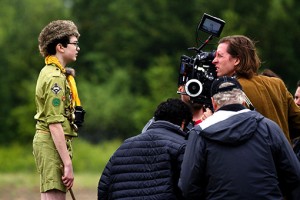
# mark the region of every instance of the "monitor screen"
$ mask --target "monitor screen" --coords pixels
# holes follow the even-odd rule
[[[210,34],[214,36],[219,37],[222,31],[224,24],[225,26],[225,21],[221,20],[221,19],[211,16],[205,13],[204,14],[198,28],[199,29]]]

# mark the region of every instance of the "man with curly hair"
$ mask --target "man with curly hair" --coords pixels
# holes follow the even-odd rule
[[[73,186],[74,178],[72,162],[72,146],[71,144],[72,138],[77,137],[78,126],[81,124],[76,122],[75,115],[75,109],[81,106],[77,91],[76,84],[74,78],[75,70],[66,68],[67,64],[76,61],[77,56],[80,49],[78,45],[78,39],[80,35],[75,24],[71,21],[67,20],[57,20],[49,23],[41,32],[38,39],[40,53],[45,59],[45,65],[42,69],[37,80],[35,96],[36,108],[36,113],[34,117],[36,121],[36,132],[33,141],[33,152],[37,168],[40,175],[40,191],[42,200],[51,199],[62,200],[66,199],[66,191]]]

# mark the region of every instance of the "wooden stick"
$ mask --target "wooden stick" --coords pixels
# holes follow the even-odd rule
[[[72,200],[76,200],[76,199],[73,192],[72,188],[69,189],[72,199]]]
[[[75,196],[73,192],[72,188],[70,188],[69,191],[71,195],[72,199],[72,200],[76,200]],[[61,170],[64,175],[64,168],[61,164]]]

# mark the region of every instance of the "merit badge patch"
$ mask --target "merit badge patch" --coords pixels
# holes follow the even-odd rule
[[[54,98],[52,102],[53,106],[57,107],[58,106],[60,105],[60,99],[56,98]]]
[[[57,95],[62,89],[60,86],[59,87],[57,83],[55,83],[51,89],[53,93]]]

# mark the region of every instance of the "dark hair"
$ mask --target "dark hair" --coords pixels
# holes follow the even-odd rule
[[[69,36],[64,36],[64,37],[57,39],[53,40],[52,42],[47,45],[46,50],[46,51],[48,55],[55,55],[56,53],[56,45],[60,43],[60,45],[61,43],[63,47],[67,47],[67,46],[69,42]]]
[[[257,54],[254,42],[247,37],[242,35],[234,35],[232,36],[228,36],[221,39],[220,38],[219,44],[222,43],[227,43],[228,45],[227,51],[231,56],[235,58],[239,58],[240,62],[236,67],[235,71],[238,78],[240,77],[249,79],[253,77],[256,74],[258,74],[258,70],[261,64],[261,62]]]
[[[297,87],[300,87],[300,80],[298,80],[297,83]]]
[[[154,117],[155,121],[160,120],[162,120],[170,122],[176,125],[181,126],[181,125],[183,121],[185,122],[185,126],[192,121],[192,113],[190,107],[185,103],[182,101],[183,100],[170,98],[166,101],[159,104],[154,114]]]

